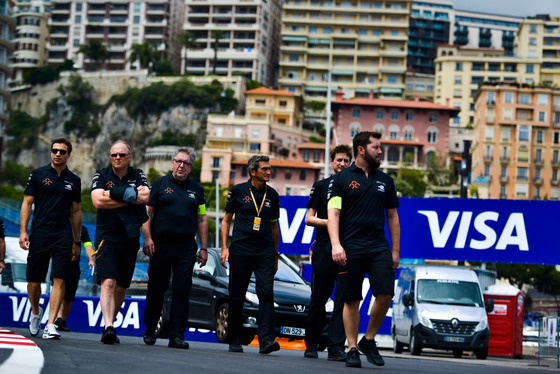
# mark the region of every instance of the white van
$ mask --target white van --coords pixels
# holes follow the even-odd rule
[[[6,247],[6,252],[5,263],[6,267],[4,271],[0,276],[0,292],[9,293],[27,293],[27,280],[26,276],[27,260],[27,256],[28,252],[19,247],[19,237],[5,237]],[[45,283],[41,283],[41,289],[42,293],[45,293],[47,287]]]
[[[492,302],[485,306],[477,275],[474,271],[467,268],[444,266],[418,266],[402,269],[396,287],[394,300],[391,332],[393,339],[393,351],[400,354],[407,345],[412,355],[419,355],[424,348],[451,350],[456,358],[461,358],[463,351],[473,351],[478,359],[486,359],[488,354],[489,329],[486,311],[494,310]]]

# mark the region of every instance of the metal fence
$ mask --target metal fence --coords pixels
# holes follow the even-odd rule
[[[537,359],[537,364],[540,365],[540,360],[543,358],[555,359],[557,364],[557,368],[560,368],[560,340],[559,327],[560,317],[543,317],[539,319],[539,327]]]

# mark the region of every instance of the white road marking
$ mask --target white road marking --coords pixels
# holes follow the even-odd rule
[[[32,341],[24,336],[13,333],[12,331],[0,328],[0,349],[11,349],[13,350],[11,354],[0,366],[0,373],[25,374],[39,374],[44,364],[44,357],[39,347]]]

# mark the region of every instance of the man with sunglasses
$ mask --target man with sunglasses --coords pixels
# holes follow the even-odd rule
[[[131,155],[130,145],[120,139],[112,145],[110,149],[111,166],[97,171],[94,176],[92,182],[91,194],[93,205],[98,209],[97,216],[95,239],[97,276],[97,281],[101,286],[100,301],[104,324],[101,340],[104,344],[113,344],[119,342],[113,324],[124,300],[126,290],[130,285],[134,270],[139,245],[140,227],[148,220],[145,205],[148,201],[149,193],[146,176],[142,170],[130,167]]]
[[[169,330],[169,348],[189,349],[189,343],[183,340],[189,314],[189,302],[193,270],[196,259],[201,267],[206,264],[208,256],[207,249],[208,230],[204,190],[200,184],[188,178],[197,154],[191,147],[177,149],[173,156],[171,173],[153,181],[150,192],[150,198],[147,204],[149,223],[143,226],[143,251],[150,259],[148,288],[144,313],[145,331],[142,338],[146,344],[153,345],[156,341],[155,330],[162,311],[164,293],[169,286],[170,277],[172,273],[172,295]],[[197,245],[195,237],[198,231],[201,247],[197,257]]]
[[[42,337],[46,339],[61,339],[54,322],[64,298],[65,290],[65,281],[72,268],[71,261],[78,261],[80,257],[80,231],[82,219],[80,206],[81,198],[81,180],[66,167],[72,150],[71,142],[61,137],[51,142],[51,163],[46,166],[33,170],[26,186],[20,214],[20,231],[19,244],[21,248],[28,251],[26,276],[28,283],[28,296],[31,307],[30,325],[29,330],[32,336],[36,336],[40,330],[43,310],[39,305],[41,293],[41,283],[45,281],[51,257],[52,259],[52,286],[49,301],[49,318]],[[35,207],[31,228],[31,235],[27,235],[27,228],[31,215],[33,203]]]

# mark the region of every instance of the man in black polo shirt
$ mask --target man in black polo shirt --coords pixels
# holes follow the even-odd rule
[[[187,177],[197,156],[191,147],[178,149],[173,156],[171,174],[159,178],[152,182],[147,209],[150,223],[143,226],[143,251],[151,259],[148,271],[149,279],[144,314],[145,331],[142,338],[146,344],[153,345],[156,341],[155,330],[160,317],[163,304],[163,296],[169,285],[170,276],[172,273],[172,296],[170,316],[170,329],[168,346],[174,348],[189,349],[189,343],[183,340],[189,314],[189,300],[192,283],[192,275],[198,247],[195,238],[198,230],[201,246],[197,261],[201,266],[205,265],[208,257],[207,250],[207,242],[208,230],[204,191],[200,184]]]
[[[67,162],[72,151],[72,144],[64,138],[57,138],[51,144],[51,163],[46,166],[33,170],[26,186],[20,214],[20,231],[19,244],[22,249],[29,250],[26,273],[28,284],[28,295],[31,306],[31,313],[29,330],[32,336],[36,336],[40,329],[43,310],[39,305],[42,284],[45,280],[51,257],[52,259],[52,287],[49,300],[49,318],[43,334],[44,339],[59,339],[60,335],[54,322],[62,303],[65,291],[65,279],[71,271],[71,261],[77,261],[80,257],[80,231],[82,218],[80,205],[81,199],[81,179],[67,169]],[[27,228],[30,218],[33,204],[35,204],[30,237],[27,233]]]
[[[113,324],[124,299],[126,290],[130,285],[140,244],[139,245],[140,228],[148,219],[145,206],[149,197],[149,190],[146,177],[142,170],[130,167],[131,153],[130,147],[126,142],[119,140],[112,145],[110,151],[111,166],[97,171],[92,180],[92,189],[91,193],[93,205],[98,209],[95,238],[97,277],[97,282],[101,285],[100,302],[105,326],[102,333],[101,341],[106,344],[119,343]]]
[[[313,270],[311,282],[312,294],[306,322],[305,335],[306,350],[304,354],[305,358],[318,358],[317,348],[322,334],[322,328],[325,320],[326,304],[335,287],[335,281],[338,274],[338,265],[333,262],[327,227],[327,187],[333,176],[314,183],[310,193],[305,220],[306,225],[316,227],[315,242],[312,255],[312,266]],[[344,345],[346,340],[342,318],[343,302],[340,287],[336,287],[335,293],[334,306],[328,329],[328,361],[344,361],[346,357]],[[352,149],[347,145],[341,144],[330,150],[330,161],[334,174],[338,173],[348,167],[352,158]]]
[[[273,286],[274,275],[277,269],[279,232],[277,221],[279,214],[279,197],[277,192],[267,185],[271,175],[271,169],[268,155],[255,155],[248,160],[248,167],[251,177],[249,181],[235,185],[230,189],[225,207],[226,213],[221,225],[222,251],[220,258],[221,264],[225,267],[228,260],[230,268],[229,289],[229,330],[231,337],[229,352],[244,352],[241,345],[243,328],[242,313],[247,290],[253,271],[256,278],[256,291],[259,302],[258,336],[261,354],[267,354],[280,349],[279,343],[275,341],[274,303]],[[231,222],[235,213],[235,222],[231,244],[228,251],[227,243]]]
[[[394,271],[399,266],[400,228],[397,210],[399,205],[393,179],[388,175],[379,170],[381,150],[380,143],[381,133],[365,131],[356,135],[353,140],[355,163],[335,176],[329,185],[328,196],[328,230],[332,246],[333,261],[341,266],[338,279],[343,291],[345,304],[343,314],[344,324],[349,348],[346,365],[350,367],[361,367],[358,348],[366,355],[369,362],[378,366],[384,365],[383,359],[379,353],[374,338],[389,308],[394,291]],[[359,309],[363,279],[367,272],[372,293],[375,297],[365,335],[357,345],[360,318]],[[386,217],[391,242],[390,246],[384,234]]]

